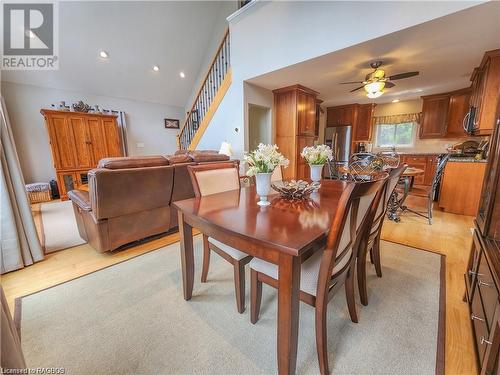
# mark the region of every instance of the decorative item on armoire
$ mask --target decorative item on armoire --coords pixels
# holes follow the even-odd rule
[[[90,109],[91,111],[91,106],[87,104],[80,100],[78,103],[76,103],[72,104],[72,107],[75,112],[77,112],[88,113]]]

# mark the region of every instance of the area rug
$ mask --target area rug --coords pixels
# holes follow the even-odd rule
[[[85,241],[80,237],[71,201],[61,201],[59,202],[42,203],[40,209],[41,215],[45,254],[73,247],[85,243]]]
[[[255,325],[250,324],[248,300],[249,290],[247,282],[247,310],[241,315],[236,312],[232,266],[214,255],[206,284],[199,283],[202,243],[199,235],[195,238],[196,264],[194,295],[191,301],[183,301],[181,284],[179,243],[171,245],[94,273],[17,300],[17,315],[21,320],[21,340],[28,367],[64,367],[67,374],[276,374],[276,290],[264,285],[260,321]],[[444,295],[444,257],[436,254],[382,241],[383,278],[376,278],[372,267],[368,266],[369,306],[358,305],[359,324],[350,322],[344,293],[338,293],[330,303],[328,311],[328,342],[331,371],[335,374],[428,374],[441,373],[443,366],[441,353],[444,347]],[[318,374],[314,324],[314,309],[301,302],[297,370],[298,374]]]

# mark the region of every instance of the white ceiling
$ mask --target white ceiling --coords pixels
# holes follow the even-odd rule
[[[59,4],[59,43],[60,69],[56,71],[2,71],[2,80],[60,89],[64,89],[99,95],[110,96],[172,105],[185,106],[199,72],[213,34],[215,22],[221,18],[220,12],[224,9],[220,1],[182,2],[61,2]],[[109,52],[109,59],[105,62],[97,56],[100,49]],[[160,66],[160,72],[152,72],[152,65]],[[186,78],[179,78],[179,71],[185,72]]]
[[[500,1],[493,1],[475,7],[351,47],[250,79],[251,83],[271,90],[295,84],[301,84],[319,92],[326,105],[338,105],[356,102],[361,103],[384,103],[396,99],[414,99],[422,95],[438,93],[470,86],[470,76],[474,67],[478,66],[485,51],[500,48]],[[394,81],[396,87],[389,89],[378,99],[368,99],[362,89],[352,93],[348,92],[360,85],[339,85],[344,81],[363,81],[366,74],[372,71],[368,64],[375,60],[383,60],[387,76],[409,71],[420,71],[420,76]],[[388,22],[397,15],[386,14],[379,18],[374,17],[374,26],[379,22]]]

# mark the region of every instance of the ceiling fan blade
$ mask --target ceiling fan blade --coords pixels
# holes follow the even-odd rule
[[[395,84],[389,81],[386,81],[385,84],[385,88],[391,88],[395,86]]]
[[[350,92],[354,92],[363,88],[364,88],[364,84],[363,86],[358,87],[352,90],[350,90]]]
[[[419,73],[418,71],[415,71],[411,72],[407,72],[394,75],[390,76],[389,79],[391,80],[395,80],[408,78],[414,76],[419,75]]]
[[[364,82],[361,81],[353,81],[349,82],[342,82],[338,84],[353,84],[355,83],[359,84]]]

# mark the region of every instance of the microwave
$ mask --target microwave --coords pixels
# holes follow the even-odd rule
[[[475,127],[476,107],[472,106],[470,106],[469,110],[465,116],[463,120],[463,125],[464,131],[468,134],[473,134],[475,129]]]

